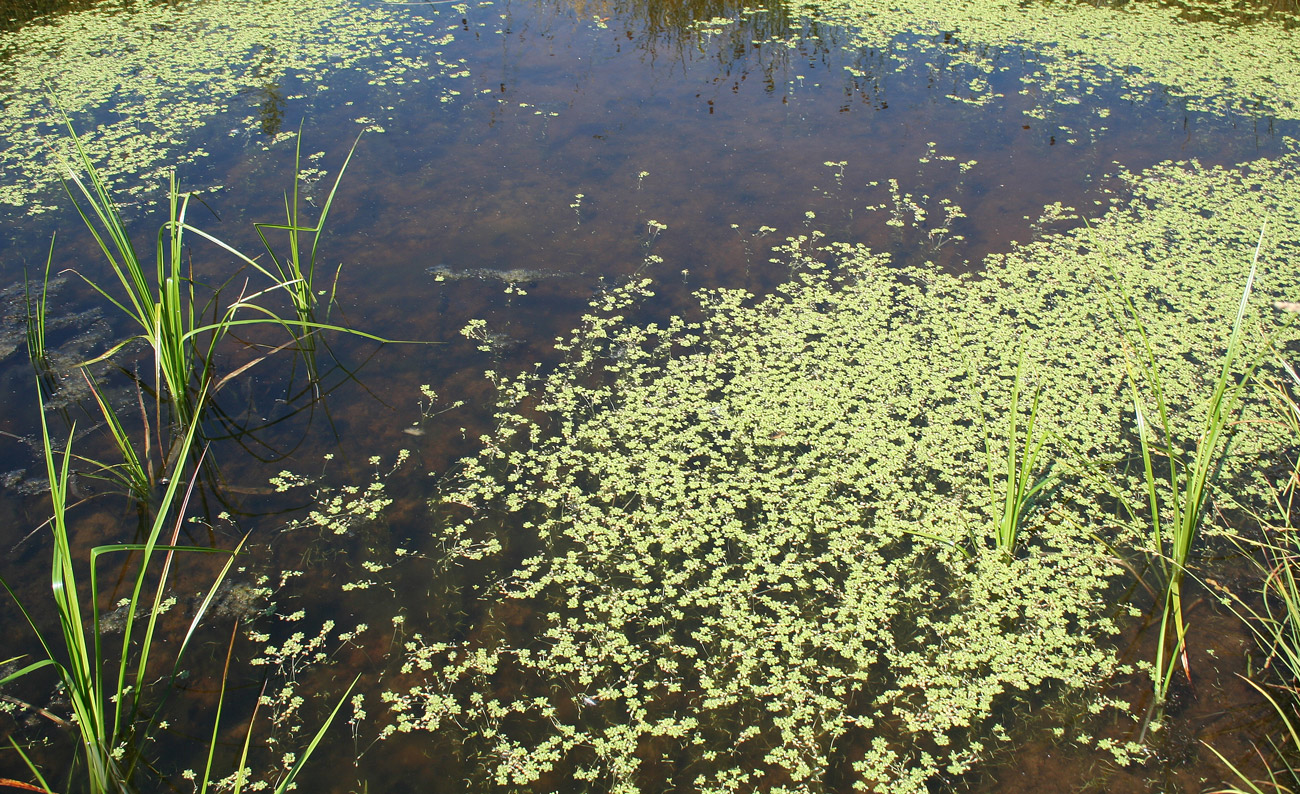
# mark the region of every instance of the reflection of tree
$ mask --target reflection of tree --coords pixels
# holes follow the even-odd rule
[[[126,9],[134,5],[134,0],[0,0],[0,32],[13,32],[19,30],[32,21],[50,16],[72,13],[97,7]],[[163,4],[174,7],[182,5],[187,0],[156,0],[155,4]]]
[[[728,76],[739,66],[747,73],[756,61],[767,85],[774,86],[776,73],[790,64],[791,50],[781,42],[797,37],[801,42],[800,53],[824,54],[833,42],[820,38],[822,32],[815,21],[793,18],[781,0],[763,0],[749,4],[740,0],[554,0],[556,7],[566,8],[581,18],[614,19],[627,26],[627,36],[631,43],[653,60],[667,55],[677,62],[695,61],[704,58],[717,58]]]
[[[768,94],[782,95],[788,87],[802,86],[809,67],[821,70],[822,80],[829,74],[840,75],[847,49],[854,69],[843,75],[843,89],[846,105],[858,101],[878,108],[885,107],[885,82],[896,67],[888,52],[854,47],[851,31],[805,10],[793,9],[786,0],[536,0],[537,5],[559,14],[620,26],[618,38],[622,48],[638,49],[648,63],[693,64],[717,70],[712,82],[716,87],[739,92],[741,84],[752,79]]]
[[[696,32],[696,24],[716,19],[737,19],[754,34],[753,39],[765,39],[773,35],[783,35],[790,18],[781,0],[764,0],[753,5],[735,0],[560,0],[564,4],[570,6],[579,16],[609,18],[636,21],[644,30],[647,38],[656,41],[670,41],[676,38],[690,39]]]
[[[1300,26],[1300,0],[1162,0],[1159,4],[1179,10],[1181,16],[1188,21],[1200,22],[1215,21],[1238,25],[1244,25],[1267,20],[1280,22],[1289,30]],[[1113,9],[1121,9],[1129,6],[1150,3],[1152,0],[1075,0],[1081,3]]]
[[[261,100],[258,110],[259,122],[261,131],[264,135],[273,136],[280,132],[283,125],[286,100],[282,90],[276,82],[269,82],[251,94],[255,101],[260,96]]]
[[[27,23],[44,16],[67,13],[87,9],[101,4],[100,0],[0,0],[0,32],[12,32],[20,29]],[[109,2],[105,2],[101,5],[114,5]]]
[[[260,130],[264,135],[273,136],[281,131],[284,119],[286,99],[278,79],[283,70],[283,65],[279,64],[276,49],[272,46],[264,45],[256,49],[248,67],[248,76],[253,79],[260,79],[262,85],[240,92],[249,98],[250,104],[257,104]]]

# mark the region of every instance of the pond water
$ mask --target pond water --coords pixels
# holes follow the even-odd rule
[[[871,735],[859,731],[829,741],[824,768],[802,783],[757,749],[709,765],[753,716],[742,709],[699,732],[717,745],[698,753],[647,741],[636,749],[645,766],[626,783],[615,770],[591,782],[573,777],[593,748],[513,781],[500,746],[465,738],[479,722],[467,711],[438,729],[378,738],[390,718],[381,694],[414,686],[419,675],[403,669],[405,642],[546,645],[541,604],[499,597],[520,564],[550,547],[508,522],[452,548],[448,528],[465,518],[454,505],[430,506],[499,423],[486,372],[551,371],[563,358],[553,343],[579,325],[591,299],[639,278],[652,279],[657,297],[628,310],[634,324],[700,314],[696,290],[724,287],[764,295],[791,278],[791,266],[772,247],[813,232],[891,254],[896,265],[955,275],[982,272],[986,258],[1072,228],[1130,200],[1126,177],[1170,160],[1220,166],[1287,155],[1300,129],[1285,66],[1258,78],[1223,66],[1258,33],[1284,65],[1297,46],[1294,9],[1028,3],[946,15],[922,3],[913,8],[684,1],[285,4],[207,0],[153,5],[9,5],[0,64],[4,141],[0,457],[6,487],[0,494],[1,573],[41,620],[48,618],[43,488],[34,379],[23,348],[22,275],[39,273],[55,230],[49,341],[66,365],[96,357],[133,331],[74,271],[96,281],[111,277],[50,169],[59,139],[38,74],[113,176],[138,244],[148,252],[165,211],[161,172],[175,163],[183,187],[202,191],[189,220],[243,251],[261,250],[252,223],[279,220],[301,140],[306,204],[315,213],[355,142],[322,238],[319,294],[332,293],[331,321],[414,344],[383,344],[332,333],[319,384],[311,384],[291,350],[274,353],[223,388],[207,421],[210,469],[191,508],[190,541],[230,547],[247,531],[249,547],[160,732],[157,754],[195,759],[164,771],[172,790],[190,790],[180,772],[201,763],[230,622],[243,620],[221,753],[231,765],[264,674],[314,696],[299,715],[286,697],[262,711],[258,762],[272,769],[311,732],[358,673],[367,716],[346,709],[300,780],[311,791],[480,790],[695,790],[694,775],[725,777],[726,763],[768,771],[729,790],[854,790]],[[1267,707],[1243,682],[1254,639],[1235,616],[1201,593],[1188,609],[1201,638],[1192,653],[1196,687],[1180,686],[1152,755],[1121,768],[1110,750],[1068,741],[1050,727],[1063,722],[1121,743],[1135,738],[1150,686],[1134,671],[1108,679],[1104,690],[1139,715],[1088,717],[1086,698],[1061,697],[1053,684],[996,706],[1004,741],[970,768],[927,777],[930,791],[1194,791],[1228,782],[1228,772],[1202,741],[1256,775],[1262,770],[1250,746],[1274,729]],[[135,504],[82,476],[78,560],[96,543],[128,541],[140,526]],[[114,455],[94,403],[70,368],[50,416],[58,437],[77,427],[76,445],[91,459]],[[135,434],[150,363],[137,344],[95,371]],[[308,517],[342,489],[378,482],[388,500],[380,519],[347,518],[319,528]],[[194,278],[236,295],[251,273],[191,236]],[[1107,643],[1129,664],[1152,657],[1158,624],[1126,617]],[[517,671],[486,677],[495,703],[555,697],[554,683]],[[280,342],[272,331],[252,330],[221,348],[220,368],[231,371]],[[553,722],[589,727],[603,699],[593,691],[571,693]],[[518,752],[538,752],[548,727],[505,713],[491,722],[518,730]],[[326,619],[337,622],[318,660],[284,647],[294,631],[312,638]],[[23,711],[1,718],[5,735],[37,743],[44,727]],[[187,562],[173,633],[210,570]],[[39,708],[61,708],[48,681],[4,691]],[[16,610],[4,611],[11,656],[36,651]],[[65,733],[34,753],[54,770],[72,753]],[[1214,576],[1246,583],[1243,565],[1224,558]],[[20,759],[6,752],[0,777],[28,779]],[[1131,582],[1111,594],[1150,608],[1150,599]],[[689,714],[701,696],[686,693],[663,708]],[[285,470],[307,480],[281,490],[269,482]],[[100,594],[108,609],[123,593]]]

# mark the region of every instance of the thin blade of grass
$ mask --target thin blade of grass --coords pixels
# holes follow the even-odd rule
[[[318,730],[296,761],[286,776],[275,789],[275,794],[284,794],[294,782],[296,777],[314,752],[338,713],[345,704],[360,678],[359,674],[343,694],[333,710]]]
[[[145,584],[147,570],[170,512],[181,482],[185,479],[179,476],[179,468],[185,464],[198,429],[198,422],[190,422],[176,456],[175,471],[169,480],[146,539],[129,601],[128,613],[123,632],[122,644],[125,649],[130,647],[136,613]],[[157,617],[157,610],[153,609],[150,615],[145,639],[137,654],[139,658],[134,684],[131,714],[137,710],[142,692],[146,669],[151,650],[152,637]],[[118,738],[126,726],[121,717],[126,698],[118,697],[114,704],[114,739]],[[116,691],[124,694],[129,661],[128,654],[123,653],[118,670]]]
[[[225,700],[226,689],[229,678],[229,672],[239,623],[237,619],[232,628],[221,680],[221,685],[216,705],[212,731],[199,794],[206,794],[211,776],[215,751],[218,741],[221,715]]]
[[[125,430],[115,411],[104,398],[94,378],[85,367],[80,370],[95,401],[99,407],[125,465],[127,471],[126,480],[136,498],[147,501],[152,484],[148,473],[136,452],[129,435]]]
[[[40,784],[39,787],[17,781],[13,781],[9,779],[4,779],[6,785],[24,790],[43,792],[47,794],[54,794],[47,782],[33,762],[12,737],[8,737],[11,745]]]
[[[250,718],[236,772],[235,782],[233,787],[232,794],[240,794],[244,781],[244,770],[246,769],[253,728],[259,708],[266,690],[266,682],[264,682],[258,697],[255,702],[253,712]]]

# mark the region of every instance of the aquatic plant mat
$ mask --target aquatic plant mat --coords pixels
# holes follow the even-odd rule
[[[922,792],[935,777],[960,775],[1014,729],[997,715],[1025,696],[1094,690],[1116,673],[1114,588],[1133,582],[1111,551],[1140,566],[1150,539],[1117,508],[1107,489],[1141,500],[1140,461],[1125,376],[1126,328],[1118,278],[1142,317],[1162,372],[1175,433],[1194,433],[1216,378],[1263,218],[1270,220],[1245,326],[1247,359],[1298,339],[1272,300],[1299,294],[1300,190],[1288,177],[1300,163],[1294,147],[1286,157],[1225,170],[1179,162],[1125,178],[1132,194],[1089,228],[1047,237],[987,259],[981,273],[959,276],[892,263],[863,248],[800,235],[778,251],[791,280],[763,299],[730,289],[700,292],[700,317],[642,326],[624,319],[652,294],[644,281],[607,292],[563,347],[571,358],[549,375],[488,373],[500,395],[499,427],[442,502],[466,513],[452,537],[482,537],[493,525],[521,523],[540,545],[496,590],[501,603],[472,642],[409,642],[406,685],[386,696],[396,713],[391,731],[433,730],[454,734],[487,783],[521,789],[575,776],[595,790],[811,791],[849,780],[858,791]],[[1016,555],[996,552],[993,535],[1001,506],[988,497],[988,457],[1007,459],[994,428],[1006,427],[1012,388],[1042,391],[1036,419],[1053,481],[1023,521]],[[1236,495],[1258,493],[1252,472],[1281,441],[1266,424],[1243,430],[1219,480]],[[509,628],[524,621],[536,638],[520,640]]]
[[[50,282],[48,341],[35,287],[62,206],[62,105],[134,229],[168,170],[203,193],[202,225],[248,251],[257,220],[290,218],[267,242],[308,233],[296,200],[325,212],[357,131],[367,133],[333,211],[323,279],[280,304],[298,326],[349,313],[386,336],[449,342],[426,355],[321,345],[340,366],[310,390],[284,389],[273,364],[231,381],[213,415],[231,435],[212,441],[212,483],[183,525],[198,546],[253,538],[204,614],[223,651],[193,654],[173,727],[145,699],[140,760],[170,789],[192,790],[193,769],[238,770],[212,789],[275,787],[302,764],[312,727],[338,721],[303,776],[302,791],[920,791],[983,789],[1205,790],[1238,769],[1259,776],[1248,742],[1287,738],[1254,718],[1272,707],[1229,673],[1250,670],[1268,687],[1248,626],[1201,599],[1203,574],[1224,582],[1222,524],[1253,535],[1297,441],[1253,382],[1230,417],[1233,444],[1203,449],[1200,437],[1262,224],[1267,230],[1227,385],[1296,359],[1300,190],[1296,184],[1300,43],[1294,6],[1178,0],[1121,4],[834,0],[563,3],[216,0],[122,2],[13,25],[0,39],[0,211],[12,217],[11,288],[0,289],[0,352],[48,348],[49,373],[92,358],[128,333],[57,273],[88,260],[62,230]],[[1154,652],[1160,594],[1178,561],[1163,560],[1146,505],[1178,504],[1164,450],[1216,463],[1187,568],[1191,687],[1172,639]],[[4,474],[12,569],[49,599],[30,496],[49,484],[16,468]],[[18,715],[69,713],[33,678],[0,702],[8,730],[42,769],[60,768],[58,730]],[[99,393],[134,433],[145,392],[126,372],[95,371],[95,381],[65,379],[48,405],[75,421]],[[129,539],[130,523],[98,496],[72,550]],[[242,374],[249,356],[290,356],[241,332],[216,362]],[[1170,422],[1132,375],[1145,365],[1137,318],[1153,350]],[[185,259],[186,284],[226,285],[223,262]],[[112,633],[133,611],[106,599],[87,632]],[[27,466],[21,396],[0,429]],[[1147,707],[1165,659],[1174,678],[1168,715]],[[77,449],[102,458],[109,440],[81,419]],[[157,642],[199,612],[182,596]],[[1146,473],[1135,415],[1148,416],[1154,460]],[[1242,613],[1261,586],[1238,566]],[[1269,156],[1232,169],[1162,159],[1196,155],[1213,164]],[[12,752],[0,778],[33,779]],[[203,712],[223,690],[232,697],[220,721]],[[29,366],[0,370],[29,395]],[[195,733],[218,749],[196,761]],[[31,301],[15,274],[26,258]]]
[[[427,21],[381,7],[321,2],[243,2],[160,4],[130,1],[45,20],[0,37],[0,79],[6,102],[0,112],[0,205],[12,205],[34,214],[55,209],[60,195],[43,191],[58,184],[64,163],[78,160],[62,137],[60,114],[51,105],[51,99],[74,120],[92,157],[103,165],[107,181],[132,197],[153,202],[155,185],[174,167],[200,162],[227,137],[248,137],[260,130],[270,142],[293,136],[281,127],[287,101],[315,97],[331,88],[321,80],[344,69],[364,69],[372,82],[419,85],[422,80],[456,85],[447,78],[460,64],[429,62],[451,38],[431,36]],[[382,43],[400,49],[418,40],[431,46],[424,58],[379,51]]]
[[[1300,56],[1300,44],[1292,33],[1300,22],[1294,6],[1233,4],[1219,0],[1176,0],[1166,3],[1128,3],[1118,6],[1066,3],[1020,3],[998,0],[956,4],[927,0],[911,0],[903,4],[864,0],[796,0],[790,12],[825,26],[844,26],[847,35],[837,43],[852,52],[879,49],[895,64],[931,60],[936,51],[948,59],[943,65],[952,99],[980,106],[1001,98],[998,75],[1012,68],[1001,55],[1013,47],[1025,47],[1036,68],[1021,80],[1025,94],[1032,93],[1040,104],[1037,115],[1040,119],[1062,106],[1083,104],[1104,120],[1111,111],[1093,92],[1113,79],[1123,82],[1125,100],[1170,96],[1186,102],[1187,109],[1233,116],[1261,111],[1275,118],[1296,118],[1300,108],[1295,99],[1300,77],[1293,65]],[[921,38],[908,42],[907,34]]]

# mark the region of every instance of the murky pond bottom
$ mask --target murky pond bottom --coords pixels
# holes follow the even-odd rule
[[[330,209],[317,288],[335,323],[417,343],[383,345],[333,332],[316,383],[290,349],[275,351],[218,391],[205,425],[207,463],[182,532],[187,542],[228,548],[249,536],[144,752],[173,791],[204,763],[230,637],[236,637],[218,739],[220,778],[236,765],[256,700],[253,776],[277,782],[357,675],[362,678],[299,780],[300,790],[776,791],[1198,791],[1232,781],[1214,750],[1256,778],[1265,772],[1252,746],[1281,733],[1268,705],[1240,676],[1259,672],[1255,638],[1213,585],[1188,584],[1191,685],[1178,676],[1161,728],[1140,748],[1160,630],[1155,601],[1089,534],[1119,546],[1129,531],[1086,511],[1085,477],[1062,473],[1020,556],[961,555],[986,509],[987,427],[997,441],[1021,352],[1043,394],[1055,452],[1103,462],[1133,455],[1133,428],[1123,411],[1123,334],[1053,330],[1057,318],[1101,323],[1114,273],[1093,259],[1034,265],[1046,248],[1146,258],[1124,277],[1170,355],[1170,398],[1196,396],[1224,343],[1249,262],[1252,194],[1279,219],[1259,301],[1287,298],[1293,279],[1275,271],[1296,244],[1290,194],[1267,181],[1200,178],[1216,166],[1294,158],[1292,109],[1263,90],[1241,102],[1123,52],[1079,61],[1048,43],[1033,6],[994,22],[842,5],[745,7],[720,3],[481,3],[359,6],[347,27],[322,6],[301,8],[299,26],[274,3],[223,25],[213,3],[57,15],[7,34],[3,75],[14,107],[38,114],[29,77],[53,39],[107,57],[141,56],[115,92],[86,89],[83,74],[52,67],[52,87],[90,143],[116,151],[127,216],[144,251],[161,219],[156,180],[142,176],[180,159],[184,184],[205,190],[189,221],[245,252],[260,249],[252,223],[280,218],[300,139],[303,206],[319,211],[356,136],[364,131]],[[4,289],[4,576],[40,623],[48,620],[46,501],[21,286]],[[50,421],[92,460],[114,455],[96,405],[74,370],[132,332],[82,279],[65,272],[51,289],[50,344],[66,368]],[[10,167],[3,285],[40,271],[56,227],[54,266],[103,281],[94,243],[35,158]],[[48,769],[65,769],[73,735],[39,716],[67,711],[51,679],[5,685],[13,708],[2,725]],[[138,536],[139,510],[107,484],[79,477],[75,556]],[[150,363],[137,346],[92,369],[135,434],[149,422]],[[235,80],[206,65],[197,88],[165,85],[165,53],[224,36]],[[178,561],[162,636],[182,636],[217,565]],[[1206,575],[1246,599],[1259,585],[1225,539],[1210,540]],[[1073,32],[1068,8],[1053,27],[1079,53],[1144,28],[1141,8],[1113,28]],[[233,372],[285,341],[253,328],[222,345],[218,367]],[[1102,216],[1182,208],[1207,184],[1210,219],[1125,225]],[[194,281],[210,288],[231,279],[230,257],[190,236]],[[55,125],[5,116],[7,153]],[[40,653],[18,613],[4,613],[13,656]],[[99,592],[111,648],[126,577]],[[223,301],[260,288],[247,268],[222,289]],[[1294,48],[1291,23],[1265,17],[1253,24]],[[1175,261],[1182,251],[1221,253],[1200,272]],[[0,776],[28,780],[22,761],[5,754]]]

